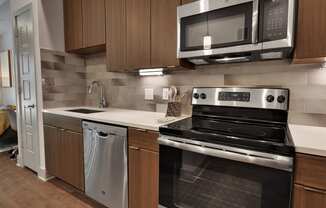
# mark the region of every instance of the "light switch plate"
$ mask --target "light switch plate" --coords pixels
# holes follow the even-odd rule
[[[169,98],[169,88],[163,88],[162,95],[162,99],[164,100],[168,100]]]
[[[154,100],[154,92],[153,88],[145,88],[145,100]]]

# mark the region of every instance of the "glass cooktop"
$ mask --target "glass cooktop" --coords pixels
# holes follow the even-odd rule
[[[292,141],[288,134],[286,125],[280,124],[275,124],[259,122],[250,122],[237,120],[200,117],[192,117],[164,126],[160,127],[160,133],[163,134],[211,143],[222,144],[244,148],[273,153],[276,152],[287,154],[293,154],[294,152]]]

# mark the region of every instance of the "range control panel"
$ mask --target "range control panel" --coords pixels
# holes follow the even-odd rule
[[[245,102],[249,102],[250,100],[250,92],[219,92],[218,100],[221,101],[232,101]]]
[[[238,87],[234,88],[230,87],[223,87],[221,88],[194,88],[193,91],[192,105],[207,105],[224,106],[239,107],[256,108],[269,109],[288,110],[289,100],[289,89],[265,88],[242,88]]]

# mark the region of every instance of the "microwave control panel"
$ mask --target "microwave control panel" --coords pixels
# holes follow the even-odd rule
[[[261,3],[261,10],[260,8],[261,13],[261,17],[263,21],[261,23],[264,25],[261,25],[262,31],[262,35],[263,41],[270,41],[283,39],[287,38],[288,18],[288,8],[289,0],[262,0]]]

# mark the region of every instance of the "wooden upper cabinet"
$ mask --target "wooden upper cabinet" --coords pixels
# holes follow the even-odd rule
[[[106,43],[107,48],[106,52],[107,54],[107,63],[109,71],[124,71],[126,68],[126,0],[106,0],[106,23],[107,33],[106,31],[107,39],[107,45]]]
[[[177,7],[180,3],[180,0],[151,0],[151,67],[161,67],[176,66],[180,64],[177,58],[177,19]]]
[[[82,0],[64,0],[64,11],[65,33],[65,41],[66,51],[69,52],[80,49],[83,47],[83,31],[82,4]]]
[[[105,0],[64,0],[64,8],[65,30],[65,37],[66,51],[69,52],[84,53],[88,53],[100,51],[104,51],[105,49],[106,38],[105,34],[106,30],[105,19]]]
[[[103,45],[106,43],[105,16],[105,0],[82,0],[83,28],[83,38],[84,48],[94,47],[96,46]]]
[[[126,0],[127,29],[126,33],[127,37],[127,49],[126,51],[127,67],[131,69],[147,68],[151,67],[150,57],[151,49],[151,22],[150,24],[151,16],[151,10],[150,12],[151,4],[150,0]]]
[[[326,62],[326,38],[325,40],[326,32],[326,0],[298,0],[299,8],[298,13],[297,36],[296,47],[294,57],[294,63],[311,63]]]
[[[182,0],[182,4],[185,4],[190,3],[195,1],[197,0]]]

